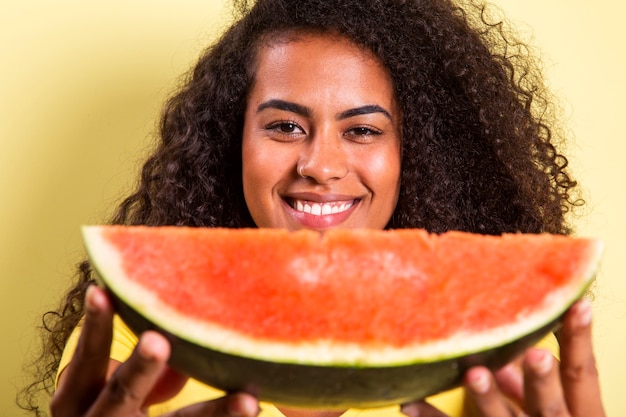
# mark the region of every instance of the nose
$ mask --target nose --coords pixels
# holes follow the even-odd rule
[[[347,155],[342,143],[340,135],[334,133],[327,130],[316,133],[312,136],[305,143],[299,159],[297,169],[299,174],[304,177],[314,180],[321,184],[326,183],[343,178],[348,174],[349,170]]]

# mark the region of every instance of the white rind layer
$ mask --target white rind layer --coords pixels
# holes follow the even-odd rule
[[[100,226],[85,226],[82,231],[88,252],[96,270],[107,287],[125,303],[162,329],[178,337],[203,347],[227,353],[266,361],[327,366],[393,366],[443,360],[486,350],[507,344],[539,329],[561,316],[574,301],[579,298],[593,280],[598,262],[589,262],[590,270],[585,272],[577,282],[547,296],[537,311],[520,315],[516,323],[479,332],[466,332],[462,330],[445,340],[400,347],[366,347],[361,345],[323,340],[304,343],[288,343],[254,339],[215,324],[199,322],[182,315],[170,307],[148,288],[126,279],[118,251],[102,238]],[[596,259],[601,258],[602,246],[598,240],[595,255]]]

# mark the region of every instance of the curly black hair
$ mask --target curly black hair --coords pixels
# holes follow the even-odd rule
[[[247,96],[254,78],[257,52],[266,44],[301,34],[331,34],[344,37],[372,52],[389,71],[402,115],[402,169],[399,201],[387,228],[424,228],[437,233],[453,229],[488,234],[511,232],[571,234],[572,230],[564,218],[573,207],[582,203],[576,194],[576,183],[567,171],[567,160],[557,149],[563,136],[551,107],[553,102],[543,83],[539,66],[525,44],[518,41],[502,20],[492,17],[486,5],[470,0],[296,0],[235,1],[235,22],[201,57],[182,85],[165,105],[160,125],[160,142],[143,167],[137,189],[122,202],[110,223],[120,224],[177,225],[212,227],[255,227],[243,199],[241,167],[241,136]],[[23,397],[23,406],[41,414],[31,395],[38,390],[51,391],[65,341],[83,314],[84,289],[93,281],[88,262],[79,266],[78,283],[68,292],[59,309],[44,315],[46,342],[38,378]]]

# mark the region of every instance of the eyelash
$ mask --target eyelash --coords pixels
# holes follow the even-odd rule
[[[379,130],[369,127],[362,126],[358,126],[351,129],[347,132],[354,132],[356,136],[360,136],[379,135],[383,133]],[[358,131],[359,133],[356,132]]]
[[[271,124],[266,127],[266,129],[283,135],[295,135],[301,132],[294,132],[295,129],[299,129],[303,134],[305,130],[301,128],[299,124],[294,121],[290,120],[281,120]],[[288,126],[290,131],[282,130]]]
[[[280,120],[270,124],[265,128],[268,130],[284,136],[294,136],[306,133],[302,127],[296,122],[292,120]],[[344,136],[349,136],[355,138],[361,138],[369,136],[377,136],[382,134],[381,130],[366,126],[357,126],[351,128],[344,133]],[[294,131],[296,130],[300,130],[300,132]]]

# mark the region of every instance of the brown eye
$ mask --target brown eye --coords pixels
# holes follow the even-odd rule
[[[381,131],[371,127],[365,126],[355,126],[345,132],[345,137],[353,141],[357,142],[368,143],[372,141],[377,137],[383,133]]]
[[[286,135],[299,134],[304,133],[304,131],[297,123],[290,121],[279,121],[270,124],[265,128],[269,130],[281,134],[288,134]]]
[[[281,132],[286,133],[294,133],[298,127],[295,123],[289,122],[284,122],[279,125],[278,128]]]
[[[276,141],[285,142],[289,142],[306,138],[306,133],[302,127],[298,123],[288,120],[278,120],[266,125],[265,129],[268,135]]]
[[[353,129],[352,130],[353,134],[360,136],[375,134],[377,134],[379,133],[371,129],[363,127],[358,127]]]

